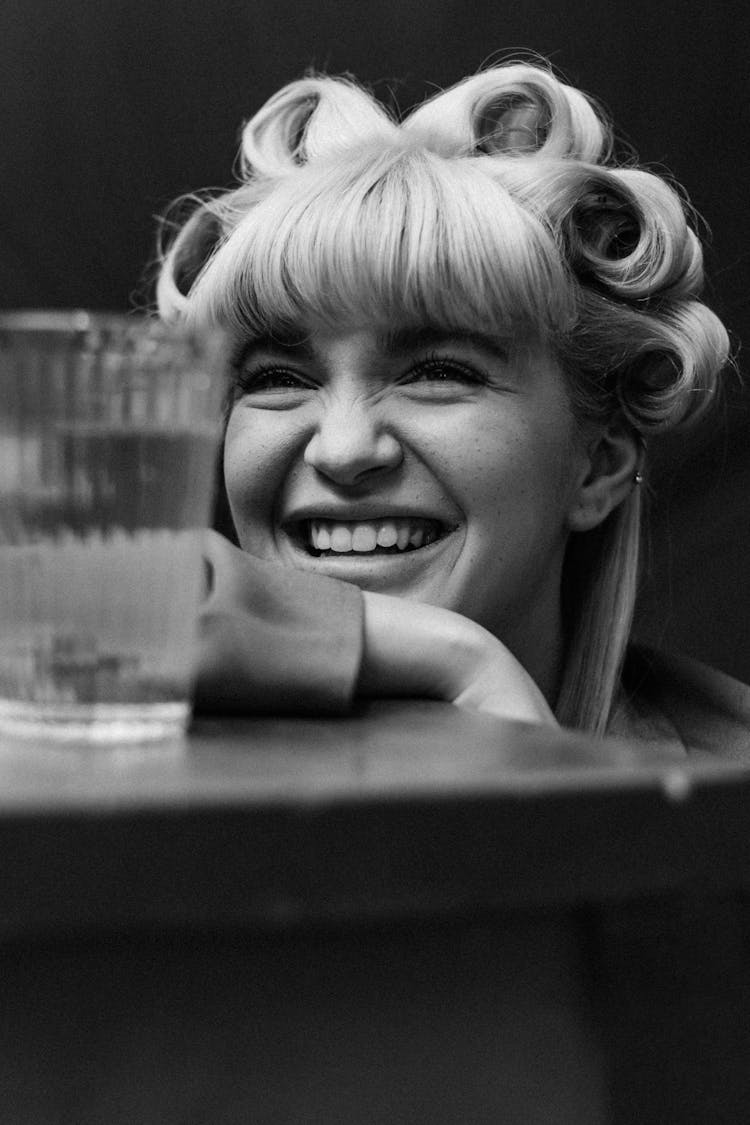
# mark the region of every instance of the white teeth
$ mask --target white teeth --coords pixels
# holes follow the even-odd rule
[[[328,527],[315,521],[311,528],[313,546],[319,550],[329,550],[331,546],[331,536]]]
[[[350,553],[371,554],[379,548],[387,550],[396,547],[403,552],[409,547],[416,549],[433,542],[439,538],[439,532],[434,522],[415,517],[367,522],[338,522],[331,520],[312,520],[309,524],[309,545],[314,550],[341,554]]]
[[[398,532],[394,522],[385,522],[379,528],[377,534],[377,545],[384,548],[389,548],[395,546],[398,540]]]
[[[370,524],[358,524],[354,529],[352,535],[352,550],[358,552],[371,552],[375,550],[377,539],[377,535],[375,527]]]
[[[352,551],[352,536],[349,529],[339,524],[334,526],[331,532],[331,548],[334,552],[341,553],[346,553]]]

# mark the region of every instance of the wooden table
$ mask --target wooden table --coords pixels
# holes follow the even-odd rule
[[[684,1125],[750,1121],[750,771],[716,761],[682,761],[626,745],[504,723],[435,703],[379,703],[348,719],[254,720],[198,724],[187,740],[156,747],[97,749],[0,742],[0,1107],[2,1125],[350,1125],[409,1122],[418,1125],[581,1125],[628,1122]]]

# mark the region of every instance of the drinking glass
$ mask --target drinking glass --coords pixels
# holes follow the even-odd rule
[[[179,736],[189,720],[196,619],[203,586],[202,539],[211,514],[225,372],[223,341],[215,335],[201,337],[142,316],[37,311],[0,313],[0,729],[13,733],[94,742],[143,741]]]

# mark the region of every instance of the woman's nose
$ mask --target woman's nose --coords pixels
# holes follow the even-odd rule
[[[400,442],[391,428],[376,416],[378,412],[364,403],[343,405],[332,406],[323,413],[305,449],[304,460],[318,472],[337,484],[352,485],[361,483],[370,475],[390,470],[398,466],[404,457]]]

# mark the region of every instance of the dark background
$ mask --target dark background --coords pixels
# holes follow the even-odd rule
[[[745,4],[688,0],[614,0],[471,4],[457,0],[381,0],[376,4],[321,4],[284,0],[2,0],[0,7],[0,306],[87,306],[120,310],[144,299],[144,268],[154,255],[156,217],[176,195],[196,188],[231,185],[239,126],[273,91],[311,66],[336,72],[348,70],[405,109],[439,86],[450,84],[495,57],[528,48],[548,57],[570,81],[598,97],[611,110],[618,128],[650,166],[668,168],[685,186],[711,230],[708,300],[727,323],[737,343],[750,332],[750,204],[746,195],[750,160],[749,17]],[[750,451],[745,437],[750,398],[735,375],[728,375],[725,403],[708,428],[664,441],[653,449],[647,477],[653,521],[637,627],[641,637],[686,651],[750,681],[750,592],[745,578],[750,557]]]

